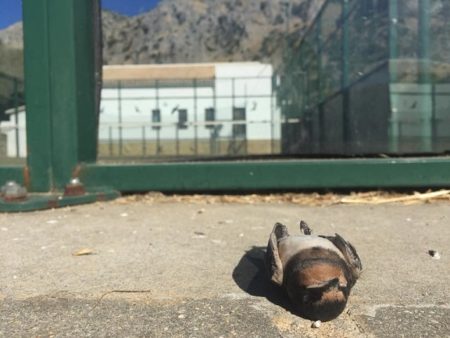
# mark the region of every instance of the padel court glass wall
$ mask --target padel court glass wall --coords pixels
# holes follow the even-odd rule
[[[435,154],[447,153],[450,147],[450,45],[449,40],[450,26],[445,19],[450,13],[450,5],[447,1],[429,0],[374,0],[352,1],[331,0],[326,2],[307,34],[297,45],[295,36],[291,36],[286,59],[284,77],[279,92],[283,115],[298,118],[303,122],[301,128],[290,126],[284,127],[283,152],[294,154],[314,154],[358,156],[395,156]]]
[[[224,76],[218,67],[209,73],[180,77],[178,73],[159,80],[154,74],[144,79],[112,77],[103,82],[103,90],[99,86],[102,75],[98,52],[99,31],[95,19],[97,10],[89,0],[24,0],[25,83],[26,109],[26,165],[4,163],[0,169],[1,181],[14,179],[26,185],[30,191],[43,192],[62,189],[71,178],[78,177],[88,187],[106,186],[122,191],[236,191],[353,188],[412,187],[450,187],[450,159],[446,154],[450,147],[450,28],[448,21],[450,5],[443,0],[327,0],[306,29],[288,29],[280,51],[281,64],[264,66],[264,60],[257,61],[267,72],[246,73],[233,69],[238,75]],[[8,109],[18,107],[19,95],[12,95]]]

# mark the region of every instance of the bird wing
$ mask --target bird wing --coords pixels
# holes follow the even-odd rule
[[[269,277],[274,284],[282,285],[283,281],[283,268],[278,249],[278,241],[282,238],[289,236],[288,231],[286,226],[280,223],[276,223],[270,235],[266,252],[266,255],[265,259],[266,267]]]
[[[343,237],[336,233],[335,236],[319,236],[329,240],[339,249],[345,258],[351,270],[354,281],[352,282],[356,282],[356,279],[360,276],[362,269],[362,264],[359,256],[356,251],[356,250],[352,244],[344,239]]]

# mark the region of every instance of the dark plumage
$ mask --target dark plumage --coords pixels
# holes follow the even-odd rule
[[[300,224],[300,230],[304,233],[298,236],[290,236],[286,227],[279,223],[275,224],[269,239],[266,255],[266,264],[270,279],[276,284],[283,287],[286,291],[298,314],[307,319],[326,321],[336,318],[345,308],[351,289],[361,273],[362,265],[359,257],[354,247],[339,235],[331,236],[319,236],[311,235],[312,231],[303,220]]]

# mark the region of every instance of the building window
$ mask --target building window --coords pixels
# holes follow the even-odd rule
[[[208,122],[214,122],[215,120],[215,109],[213,108],[209,108],[205,109],[205,121]],[[214,127],[215,126],[211,124],[207,124],[206,127],[208,129],[213,129]]]
[[[232,132],[233,136],[233,138],[246,138],[246,109],[244,108],[238,108],[234,107],[233,110],[233,121],[239,121],[242,123],[237,123],[233,124]]]
[[[161,114],[160,109],[155,109],[153,110],[152,111],[152,123],[160,123],[161,121]],[[161,128],[161,126],[159,125],[152,125],[152,129],[156,130],[160,130]]]
[[[178,128],[181,129],[187,129],[187,109],[178,109]]]

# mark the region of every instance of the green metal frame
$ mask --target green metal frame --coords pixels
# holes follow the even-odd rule
[[[143,192],[148,191],[184,192],[201,191],[237,191],[319,189],[375,188],[388,187],[404,188],[419,187],[450,187],[450,162],[448,158],[436,158],[354,159],[304,160],[269,160],[255,161],[188,163],[174,163],[139,165],[99,165],[95,164],[82,166],[80,173],[80,179],[88,185],[100,185],[109,186],[121,191]]]
[[[93,8],[91,0],[23,0],[23,10],[25,57],[25,86],[27,109],[27,144],[28,154],[26,167],[8,167],[0,168],[0,178],[3,182],[13,180],[24,185],[32,192],[44,192],[48,194],[40,195],[31,194],[25,200],[11,201],[0,201],[0,211],[26,211],[84,203],[117,197],[119,193],[109,188],[88,187],[86,193],[79,196],[67,196],[56,192],[62,191],[72,177],[77,177],[80,162],[95,162],[97,154],[97,121],[95,95],[95,66],[93,23]]]
[[[28,165],[30,169],[30,189],[34,191],[45,191],[61,189],[70,179],[80,162],[96,161],[97,119],[95,105],[95,88],[92,5],[90,0],[23,0],[23,6],[27,115],[27,127]]]
[[[26,79],[28,158],[26,167],[0,168],[0,179],[8,177],[26,185],[33,192],[61,191],[70,178],[78,176],[87,187],[107,186],[122,191],[147,191],[151,190],[179,192],[200,191],[245,191],[310,189],[412,187],[450,187],[450,159],[446,157],[373,159],[344,159],[310,160],[297,159],[281,160],[263,160],[147,164],[137,165],[102,165],[96,163],[97,129],[97,117],[95,111],[94,49],[91,0],[23,0],[24,16],[25,62]],[[390,34],[392,55],[397,34],[394,26]],[[395,15],[396,1],[391,0],[391,15]],[[348,68],[344,73],[343,84],[347,83]],[[349,53],[344,43],[342,54]],[[343,0],[344,9],[347,2]]]

